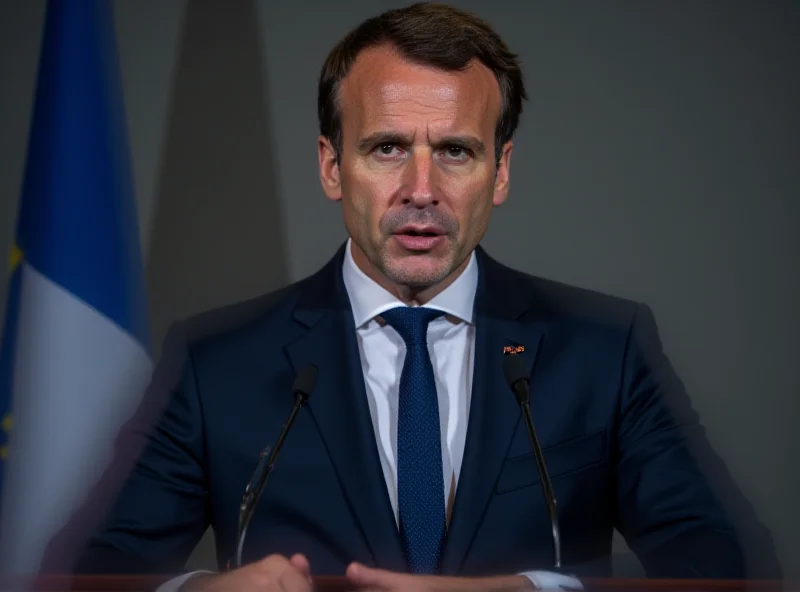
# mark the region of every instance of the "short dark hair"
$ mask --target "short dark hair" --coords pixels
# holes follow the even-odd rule
[[[342,129],[338,98],[341,83],[361,52],[368,48],[385,44],[392,46],[403,58],[411,62],[448,71],[465,70],[473,59],[477,59],[493,72],[499,84],[501,95],[501,110],[495,129],[495,157],[498,162],[503,145],[512,138],[522,111],[522,103],[527,97],[517,55],[511,52],[497,33],[484,21],[472,14],[443,4],[421,2],[399,9],[390,10],[365,21],[341,40],[327,56],[320,75],[318,90],[318,115],[321,135],[329,139],[333,145],[338,161],[342,148]]]

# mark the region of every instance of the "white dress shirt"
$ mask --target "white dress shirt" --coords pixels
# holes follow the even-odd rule
[[[428,328],[428,342],[438,398],[445,500],[451,500],[451,486],[458,484],[466,438],[473,372],[474,340],[473,306],[478,280],[477,264],[473,253],[466,268],[454,282],[428,302],[424,307],[444,311],[446,315],[432,320]],[[396,520],[398,516],[397,491],[397,434],[399,385],[406,352],[405,342],[394,329],[378,318],[380,314],[390,309],[407,305],[366,276],[353,260],[348,241],[343,268],[343,278],[353,312],[368,402],[384,476]]]
[[[455,492],[450,489],[458,485],[466,439],[472,388],[475,337],[474,304],[478,281],[478,268],[474,251],[465,269],[449,286],[423,306],[443,311],[446,315],[433,320],[428,327],[428,347],[436,383],[439,411],[444,491],[449,517]],[[398,333],[380,319],[380,314],[395,307],[407,305],[368,277],[356,264],[351,253],[352,243],[348,239],[343,266],[343,278],[353,313],[367,397],[385,481],[396,520],[398,516],[397,491],[397,438],[399,383],[405,357],[405,343]],[[583,588],[578,579],[545,571],[522,572],[538,589]]]
[[[473,251],[467,266],[455,281],[423,306],[443,311],[447,314],[434,320],[428,326],[428,347],[436,383],[439,410],[444,491],[449,515],[460,474],[467,431],[473,377],[475,329],[473,311],[478,279],[476,256]],[[399,384],[405,357],[405,343],[398,333],[380,319],[380,314],[395,307],[407,305],[369,278],[356,264],[351,255],[352,244],[348,239],[342,271],[354,318],[367,398],[383,473],[396,521],[398,517],[397,490],[397,436]],[[538,589],[583,588],[578,579],[545,571],[522,572]],[[194,572],[171,580],[160,587],[157,592],[170,592],[178,589],[187,579],[200,572]]]

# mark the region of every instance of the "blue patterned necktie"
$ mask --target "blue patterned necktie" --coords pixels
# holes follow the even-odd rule
[[[430,322],[446,313],[420,307],[397,307],[381,314],[382,318],[400,334],[406,345],[406,356],[400,379],[397,436],[397,467],[399,530],[411,573],[434,574],[439,570],[444,542],[446,523],[439,412],[435,380],[427,346],[427,329]]]

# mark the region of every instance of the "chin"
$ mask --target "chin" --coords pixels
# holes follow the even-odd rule
[[[394,283],[410,287],[426,288],[442,281],[452,272],[450,262],[438,257],[422,255],[417,256],[393,257],[388,261],[385,267],[385,275]]]

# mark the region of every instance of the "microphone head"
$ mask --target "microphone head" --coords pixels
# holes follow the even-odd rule
[[[293,384],[292,391],[294,395],[301,394],[307,399],[313,391],[316,385],[319,373],[318,366],[310,364],[302,368],[298,373]]]
[[[503,355],[503,367],[505,378],[509,387],[513,390],[519,381],[529,382],[529,374],[524,360],[521,356],[512,354]]]

